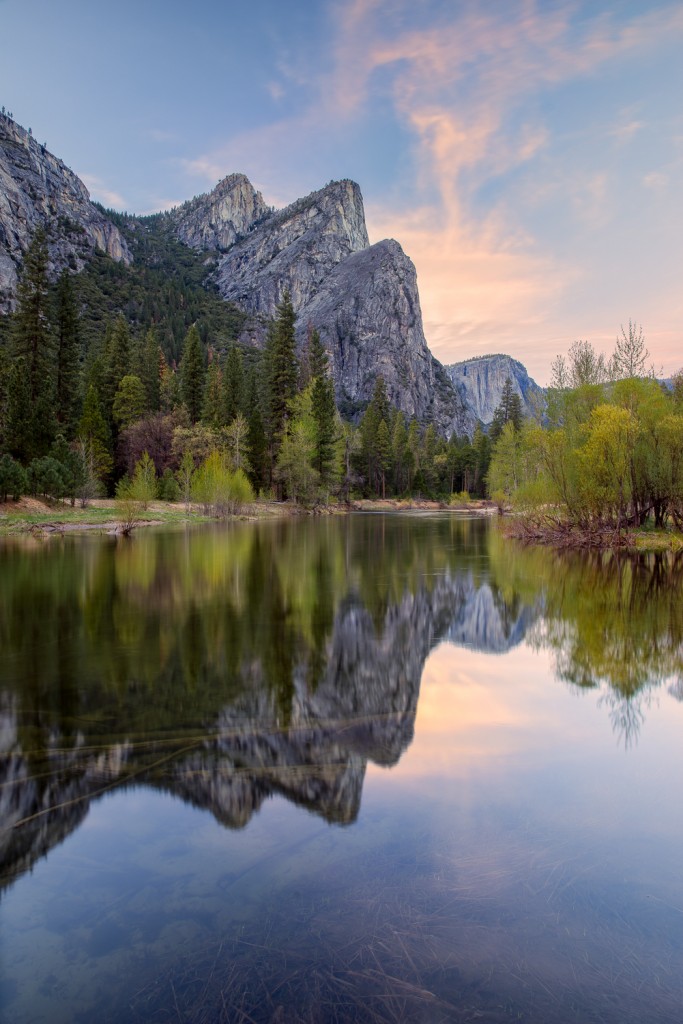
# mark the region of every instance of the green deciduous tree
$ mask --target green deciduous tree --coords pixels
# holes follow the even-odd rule
[[[649,358],[649,353],[646,347],[642,327],[629,319],[627,332],[622,324],[621,331],[617,337],[615,349],[609,364],[609,373],[612,379],[632,378],[645,376],[648,372],[647,362]]]
[[[239,412],[225,430],[233,469],[240,469],[246,474],[250,473],[248,438],[249,436],[249,427],[247,419]]]
[[[202,504],[207,512],[220,518],[238,513],[245,505],[253,500],[253,491],[247,478],[241,469],[233,470],[229,467],[228,457],[214,450],[195,472],[192,479],[192,498]]]

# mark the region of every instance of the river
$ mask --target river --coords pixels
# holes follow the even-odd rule
[[[683,1003],[683,816],[679,787],[683,770],[683,560],[668,555],[628,557],[523,548],[503,537],[494,522],[446,513],[376,515],[139,531],[132,537],[7,538],[0,546],[0,1015],[16,1024],[83,1022],[484,1022],[656,1024],[680,1021]]]

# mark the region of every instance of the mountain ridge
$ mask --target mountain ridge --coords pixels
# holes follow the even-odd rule
[[[432,355],[424,335],[415,267],[396,240],[388,239],[369,245],[361,188],[348,178],[334,181],[278,210],[268,206],[246,176],[238,172],[226,175],[211,191],[193,198],[170,211],[150,216],[163,219],[179,242],[198,254],[206,254],[205,273],[224,301],[235,304],[249,317],[239,339],[245,344],[264,346],[268,324],[287,290],[293,302],[300,345],[312,326],[318,329],[329,353],[337,401],[344,414],[355,419],[371,398],[377,377],[383,375],[389,399],[407,416],[435,424],[441,434],[472,435],[478,421],[487,426],[500,399],[507,370],[528,414],[540,390],[521,364],[507,356],[478,357],[445,367]],[[0,115],[0,313],[13,309],[21,261],[38,226],[47,228],[52,280],[64,267],[75,273],[87,266],[98,250],[125,266],[134,265],[134,249],[126,239],[123,224],[139,234],[151,218],[117,214],[91,202],[87,188],[77,175],[7,115]]]

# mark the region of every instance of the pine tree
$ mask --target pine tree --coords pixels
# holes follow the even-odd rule
[[[276,318],[270,334],[267,353],[270,429],[272,442],[275,449],[279,447],[280,439],[287,416],[289,403],[297,393],[298,368],[296,353],[295,328],[295,315],[289,293],[286,291],[278,308]]]
[[[394,421],[392,436],[392,459],[394,475],[393,484],[395,493],[402,494],[407,488],[407,447],[408,435],[403,414],[398,411]]]
[[[132,363],[130,334],[127,322],[123,316],[119,315],[108,333],[104,356],[104,393],[103,398],[106,415],[110,418],[115,394],[122,379],[130,373]]]
[[[121,431],[144,416],[147,408],[147,403],[144,385],[138,376],[130,374],[123,377],[119,384],[112,406],[112,417],[117,427]]]
[[[482,431],[481,426],[477,424],[472,441],[474,478],[473,479],[473,490],[480,496],[484,496],[485,486],[485,482],[488,472],[491,455],[491,443],[489,437]]]
[[[186,335],[180,367],[180,395],[192,422],[197,422],[201,416],[204,392],[205,368],[200,336],[197,328],[194,324]]]
[[[328,374],[329,359],[320,337],[318,330],[309,323],[306,340],[302,354],[300,369],[300,390],[304,390],[309,384],[317,378]]]
[[[383,418],[379,424],[376,437],[376,459],[378,476],[381,486],[381,495],[383,499],[386,497],[386,478],[391,466],[391,439],[388,426],[386,422]]]
[[[111,454],[111,436],[102,412],[99,396],[95,387],[91,385],[86,395],[82,413],[78,428],[78,438],[87,443],[89,455],[92,459],[97,477],[102,480],[109,476],[113,467],[113,462]]]
[[[7,451],[9,447],[8,429],[9,407],[8,389],[11,370],[11,362],[6,347],[0,343],[0,451]]]
[[[223,377],[223,396],[222,423],[227,424],[232,422],[238,414],[245,412],[245,383],[242,350],[236,345],[232,345],[229,350],[225,362],[225,367]]]
[[[173,371],[169,366],[160,349],[160,367],[159,371],[160,389],[160,410],[167,413],[171,412],[180,405],[180,387],[178,374]]]
[[[18,303],[13,323],[13,357],[24,358],[31,402],[35,402],[41,396],[48,378],[52,377],[54,366],[54,347],[50,329],[47,274],[48,262],[48,251],[44,229],[38,229],[25,256],[17,294]]]
[[[249,381],[247,393],[247,420],[249,429],[248,438],[248,444],[250,453],[251,471],[250,477],[254,486],[257,491],[269,484],[268,474],[269,470],[268,445],[261,410],[261,405],[256,375],[252,373]]]
[[[321,482],[325,485],[329,484],[334,464],[336,429],[336,409],[333,383],[330,377],[324,372],[314,378],[312,388],[312,411],[316,426],[316,435],[314,461],[314,465],[320,475]]]
[[[516,431],[520,429],[523,417],[520,396],[514,390],[511,377],[508,375],[505,382],[500,401],[495,411],[489,432],[489,437],[492,445],[501,434],[504,427],[508,422],[512,422]]]
[[[47,453],[55,435],[54,397],[55,353],[49,317],[48,282],[47,276],[48,252],[45,231],[38,229],[25,256],[17,295],[18,303],[12,326],[13,354],[15,360],[22,360],[30,408],[30,415],[23,444],[26,458],[37,458]]]
[[[151,327],[146,334],[140,352],[140,358],[139,375],[145,388],[147,411],[152,412],[159,412],[161,400],[160,392],[161,384],[161,359],[163,359],[155,328]]]
[[[56,380],[55,385],[56,417],[60,428],[69,437],[74,436],[79,404],[79,391],[80,379],[79,362],[81,345],[79,316],[72,277],[65,269],[61,275],[57,284],[55,320],[56,328]]]
[[[438,449],[438,441],[435,429],[433,424],[429,424],[425,429],[422,440],[422,454],[421,458],[422,474],[425,488],[428,494],[432,497],[435,492],[437,484],[437,472],[435,461]]]
[[[377,453],[377,434],[381,421],[385,420],[385,425],[390,420],[391,410],[386,391],[386,387],[383,379],[380,375],[376,380],[372,398],[364,415],[360,425],[361,444],[360,449],[360,458],[369,489],[377,493],[381,485],[381,479],[378,472]]]
[[[7,382],[7,401],[5,435],[5,441],[8,452],[21,462],[26,463],[34,456],[32,408],[28,374],[25,357],[19,357],[12,363]]]
[[[207,374],[202,414],[202,421],[211,427],[217,428],[225,424],[223,408],[223,373],[218,362],[215,358],[209,366]]]

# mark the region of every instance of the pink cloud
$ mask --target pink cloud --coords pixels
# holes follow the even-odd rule
[[[511,119],[528,99],[551,87],[595,75],[605,66],[651,53],[663,43],[683,35],[683,9],[677,3],[633,17],[626,26],[609,15],[578,21],[573,3],[549,10],[532,1],[490,6],[488,13],[475,4],[457,4],[448,23],[405,28],[416,8],[415,0],[355,0],[337,5],[328,69],[308,81],[317,96],[306,111],[234,137],[224,147],[186,163],[187,171],[210,185],[234,169],[246,172],[271,204],[280,205],[322,183],[308,178],[309,167],[281,159],[282,153],[304,152],[319,139],[327,139],[368,114],[379,89],[412,140],[413,193],[409,201],[366,204],[371,238],[396,237],[416,264],[427,337],[436,355],[448,361],[501,347],[527,361],[540,379],[547,378],[551,357],[590,331],[579,313],[569,322],[565,310],[573,288],[590,272],[583,253],[545,247],[524,226],[511,198],[501,194],[485,208],[474,201],[477,186],[518,168],[526,170],[542,160],[553,143],[549,126],[533,111],[510,131]],[[530,210],[560,196],[586,232],[604,230],[612,214],[613,185],[608,168],[597,168],[575,180],[555,167],[552,176],[530,172],[514,194]],[[615,146],[627,144],[643,127],[633,111],[622,111],[623,120],[610,130]],[[654,193],[664,185],[660,170],[644,177],[645,190]],[[668,344],[674,328],[673,322],[650,336]],[[601,320],[592,322],[598,335],[606,329]]]

